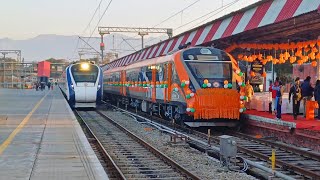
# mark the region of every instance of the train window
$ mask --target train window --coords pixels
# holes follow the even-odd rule
[[[120,73],[118,72],[116,72],[112,74],[111,77],[112,81],[115,82],[119,82],[120,80]]]
[[[175,66],[176,65],[172,64],[172,80],[173,82],[180,83],[180,81],[178,75],[176,71]]]
[[[146,82],[152,81],[152,70],[145,67],[142,67],[140,72],[139,73],[138,80],[141,81],[148,81]]]
[[[221,79],[219,78],[226,79],[230,79],[231,77],[231,71],[232,71],[230,63],[222,63],[218,62],[214,63],[194,62],[188,62],[187,64],[195,77],[198,78],[203,79],[207,78],[209,79],[216,78]]]
[[[115,78],[116,82],[119,82],[120,80],[120,73],[118,72],[115,74]]]
[[[138,79],[139,75],[139,71],[138,73],[139,70],[137,69],[133,69],[131,70],[130,70],[126,72],[127,80],[128,81],[138,81],[139,77]]]
[[[71,67],[71,72],[76,83],[81,82],[96,82],[98,75],[99,71],[98,67],[94,66],[90,66],[89,70],[82,70],[80,64],[76,64]]]
[[[159,67],[157,73],[157,81],[166,81],[167,79],[166,72],[167,72],[166,68],[168,67],[164,64],[163,64],[159,65]]]
[[[218,49],[212,48],[191,48],[193,49],[185,50],[183,53],[183,59],[187,61],[226,61],[230,61],[230,57],[223,51]]]

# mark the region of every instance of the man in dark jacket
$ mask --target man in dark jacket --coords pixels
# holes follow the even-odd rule
[[[289,97],[289,104],[291,100],[291,96],[292,94],[293,111],[293,115],[295,120],[297,119],[297,115],[299,114],[300,103],[301,99],[301,92],[300,83],[300,79],[298,76],[295,80],[295,81],[294,85],[290,88]]]
[[[311,82],[311,77],[309,76],[308,75],[302,84],[301,87],[302,93],[302,97],[304,108],[304,117],[306,117],[306,101],[312,100],[310,99],[313,97],[313,93],[314,89],[311,85],[310,80]]]

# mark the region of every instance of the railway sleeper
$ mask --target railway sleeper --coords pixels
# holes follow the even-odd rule
[[[123,162],[134,163],[138,163],[146,165],[144,166],[153,165],[165,165],[163,161],[159,160],[154,160],[148,161],[144,159],[119,159],[118,161],[119,163]]]
[[[141,165],[143,167],[147,167],[147,164],[143,163],[142,165],[142,162],[133,161],[129,161],[123,160],[121,161],[119,160],[115,163],[119,166],[132,166]],[[165,164],[163,164],[165,163],[161,161],[159,162],[152,162],[152,165],[154,166],[165,167],[169,167]]]
[[[136,174],[141,173],[147,175],[157,175],[161,173],[162,174],[175,174],[176,176],[176,172],[172,169],[160,169],[162,170],[152,169],[147,170],[137,169],[135,170],[131,169],[133,170],[129,170],[124,173],[129,174]]]
[[[152,168],[149,167],[122,167],[123,170],[133,170],[139,168],[137,169],[144,170],[150,170]],[[168,166],[164,167],[166,166],[161,166],[163,167],[156,167],[158,171],[159,170],[164,170],[169,169],[167,170],[172,170],[172,168],[168,168]],[[153,170],[155,168],[153,167],[152,167]]]
[[[148,151],[144,152],[139,153],[141,152],[122,152],[115,150],[114,149],[114,153],[119,154],[117,155],[130,156],[139,157],[143,157],[150,156],[148,157],[153,157],[155,156]]]
[[[168,177],[170,178],[167,177],[165,178],[152,178],[154,180],[183,180],[187,179],[183,177],[170,177],[172,178]],[[139,180],[149,180],[150,178],[139,178]]]
[[[123,156],[119,155],[121,156],[115,156],[119,158],[121,157],[122,158],[126,158],[132,160],[139,160],[150,161],[154,161],[158,159],[159,158],[151,157],[147,157],[145,158],[141,156],[142,157],[135,157],[137,156],[133,157]]]

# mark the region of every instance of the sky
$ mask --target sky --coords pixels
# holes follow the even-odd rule
[[[0,11],[0,20],[1,24],[0,33],[0,38],[9,38],[17,40],[32,38],[39,35],[44,34],[73,35],[90,36],[93,32],[93,36],[98,36],[98,30],[93,31],[110,0],[103,0],[100,7],[94,17],[93,15],[95,10],[100,2],[100,0],[0,0],[1,4]],[[213,13],[185,26],[181,26],[191,21],[217,9],[221,8],[221,6],[229,4],[237,0],[113,0],[98,26],[112,26],[145,27],[153,27],[174,14],[178,13],[177,15],[161,24],[155,27],[173,28],[174,36],[178,34],[236,10],[247,6],[260,0],[239,0],[224,11],[217,14]],[[89,25],[89,20],[93,17],[93,22]],[[182,12],[179,11],[189,6],[191,6]],[[133,34],[129,35],[133,37],[137,35]]]

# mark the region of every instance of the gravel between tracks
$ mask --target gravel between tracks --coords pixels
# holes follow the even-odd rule
[[[227,180],[231,179],[244,180],[253,180],[257,179],[253,177],[244,173],[232,172],[226,172],[222,171],[219,162],[209,157],[204,153],[200,152],[197,150],[191,148],[187,145],[181,144],[173,145],[170,141],[170,135],[162,133],[156,129],[152,128],[150,131],[150,126],[142,124],[140,124],[131,118],[118,111],[103,111],[103,113],[107,115],[111,118],[119,123],[143,139],[147,142],[152,144],[155,147],[177,162],[182,165],[188,170],[192,172],[202,179],[206,179],[210,180],[217,179],[223,179]]]

